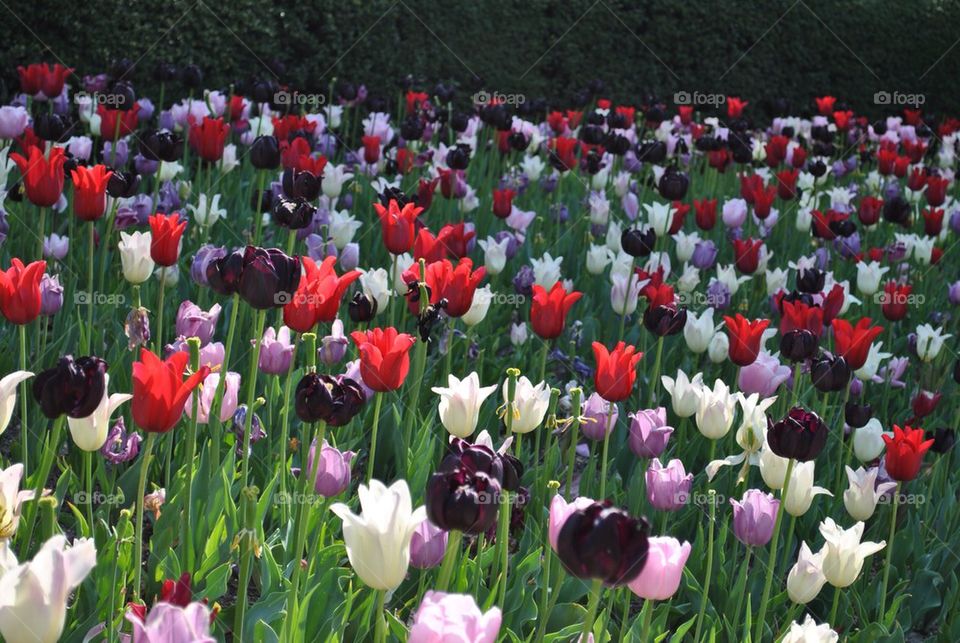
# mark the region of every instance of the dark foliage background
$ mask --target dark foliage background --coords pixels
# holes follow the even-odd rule
[[[207,75],[206,86],[224,86],[240,78],[272,75],[269,66],[275,58],[286,65],[280,79],[304,90],[326,88],[334,77],[365,83],[373,92],[392,96],[398,79],[409,72],[423,79],[458,82],[463,98],[479,88],[562,101],[592,77],[604,80],[610,97],[636,102],[649,91],[670,101],[677,90],[739,94],[758,107],[761,97],[786,97],[795,107],[810,107],[810,96],[829,92],[849,100],[855,110],[876,114],[889,110],[874,104],[875,91],[925,94],[927,111],[960,113],[956,73],[960,59],[960,2],[944,0],[687,0],[683,2],[612,0],[491,0],[476,2],[441,2],[422,0],[225,0],[98,0],[92,3],[45,0],[0,0],[2,95],[7,98],[17,85],[15,65],[39,60],[68,62],[81,74],[99,72],[113,59],[124,56],[138,63],[134,78],[142,93],[151,90],[150,70],[158,60],[200,63]],[[168,97],[183,90],[168,87]]]

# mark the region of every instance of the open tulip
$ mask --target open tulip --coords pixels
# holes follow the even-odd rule
[[[18,153],[10,154],[9,158],[16,163],[23,177],[23,182],[27,197],[31,203],[40,207],[49,207],[55,205],[59,200],[62,194],[65,177],[64,166],[66,159],[64,148],[55,146],[51,147],[48,157],[39,147],[31,145],[26,158]]]
[[[860,466],[856,471],[847,465],[846,470],[849,486],[843,495],[844,505],[851,517],[858,521],[866,521],[874,514],[878,501],[888,492],[896,488],[897,482],[888,482],[877,484],[878,468],[867,470]]]
[[[448,377],[448,387],[432,387],[432,391],[440,396],[438,411],[441,422],[451,435],[461,438],[465,438],[473,434],[477,425],[480,407],[485,399],[491,395],[496,389],[496,385],[481,388],[479,377],[476,372],[473,372],[461,380],[451,373]]]
[[[676,379],[666,376],[660,377],[665,390],[671,395],[672,408],[675,414],[681,418],[691,417],[697,412],[700,397],[699,392],[703,384],[702,380],[703,376],[699,371],[691,380],[683,370],[678,370]]]
[[[779,643],[836,643],[839,639],[839,634],[833,630],[828,623],[817,624],[811,615],[807,614],[802,624],[795,621],[791,623],[785,637]]]
[[[181,221],[178,213],[167,215],[156,214],[149,217],[151,230],[151,238],[150,255],[154,262],[161,267],[168,267],[176,264],[179,256],[182,242],[182,236],[187,224],[186,220]]]
[[[4,271],[0,271],[0,311],[7,320],[14,324],[23,325],[33,322],[40,314],[42,303],[40,284],[46,268],[46,261],[35,261],[25,266],[20,259],[14,257],[11,261],[11,267]]]
[[[376,479],[370,481],[369,486],[361,484],[358,491],[360,501],[361,515],[354,514],[346,504],[336,503],[329,509],[343,521],[343,536],[351,566],[364,583],[376,590],[394,590],[402,583],[406,575],[410,559],[410,544],[413,533],[426,516],[426,510],[423,506],[413,509],[409,489],[405,480],[400,480],[387,487]]]
[[[750,321],[738,313],[734,317],[726,316],[724,318],[730,342],[728,353],[731,361],[738,366],[748,366],[756,360],[760,349],[763,332],[769,325],[769,320],[763,319]]]
[[[597,366],[594,378],[595,389],[604,399],[610,402],[622,401],[630,396],[637,377],[636,367],[643,355],[633,346],[629,346],[621,341],[615,347],[613,351],[609,351],[604,345],[598,342],[593,342],[592,347]]]
[[[90,415],[81,418],[67,417],[68,426],[75,444],[84,451],[96,451],[103,447],[107,439],[110,426],[110,418],[119,406],[133,397],[129,394],[108,393],[109,376],[104,373],[104,382],[103,393],[98,405]]]
[[[123,274],[125,279],[132,284],[140,284],[147,280],[153,272],[155,263],[151,255],[152,237],[151,232],[135,232],[131,234],[120,232],[121,240],[118,245],[120,253]]]
[[[685,564],[691,552],[691,544],[671,537],[652,537],[648,539],[649,548],[646,561],[641,572],[629,585],[630,591],[646,600],[667,600],[675,594],[679,587]]]
[[[544,339],[555,339],[562,333],[566,317],[570,309],[581,297],[582,293],[575,291],[568,293],[561,282],[557,282],[549,292],[539,285],[534,285],[530,316],[532,328],[537,335]]]
[[[531,432],[542,423],[549,406],[550,394],[550,388],[545,381],[535,385],[525,376],[520,376],[517,380],[514,398],[513,418],[511,427],[513,432],[523,434]],[[508,400],[509,381],[505,381],[502,388],[502,393],[504,401]]]
[[[0,471],[0,548],[6,547],[6,541],[14,536],[18,526],[21,513],[21,503],[31,500],[36,496],[34,490],[20,490],[20,485],[24,470],[24,466],[18,462]]]
[[[822,551],[814,554],[806,543],[802,541],[797,561],[788,574],[787,581],[787,587],[788,595],[793,602],[803,605],[813,600],[820,592],[826,581],[822,568],[825,552]]]
[[[798,517],[804,515],[809,509],[815,496],[822,495],[834,496],[829,490],[814,485],[814,461],[796,463],[793,469],[786,498],[782,499],[785,511],[792,516]]]
[[[820,525],[819,530],[825,541],[822,569],[828,583],[838,588],[848,587],[855,582],[860,574],[865,558],[881,550],[886,546],[886,542],[861,542],[865,525],[860,521],[850,528],[845,530],[838,526],[831,518],[827,517]]]
[[[226,375],[225,385],[222,389],[219,417],[220,422],[225,422],[232,418],[238,406],[238,397],[241,379],[239,373],[229,371]],[[210,420],[210,413],[213,407],[215,394],[217,390],[221,376],[220,372],[210,372],[201,384],[198,399],[199,410],[197,414],[197,420],[199,424],[208,424]],[[189,395],[186,400],[184,407],[184,411],[187,417],[193,418],[194,414],[193,403],[193,396]]]
[[[132,411],[135,422],[142,429],[149,432],[164,433],[173,428],[181,417],[187,399],[195,388],[205,379],[210,370],[207,366],[203,366],[184,381],[183,376],[189,357],[187,352],[179,352],[162,361],[153,353],[144,347],[141,351],[140,361],[133,364],[133,390]]]
[[[414,616],[407,643],[439,643],[448,641],[462,643],[495,643],[500,629],[502,617],[500,608],[494,607],[483,613],[472,596],[467,594],[450,594],[428,590]]]
[[[902,430],[899,426],[894,425],[893,437],[884,434],[882,438],[886,446],[885,466],[888,474],[892,479],[899,481],[908,481],[914,479],[919,472],[924,455],[934,443],[932,439],[924,440],[925,434],[922,429],[905,426]]]
[[[6,430],[10,422],[16,402],[17,389],[18,385],[29,378],[33,377],[34,373],[27,371],[15,371],[3,377],[0,381],[0,435]]]
[[[184,606],[163,600],[151,607],[144,620],[137,616],[132,610],[127,613],[126,618],[133,626],[133,640],[137,643],[164,643],[170,641],[188,641],[192,643],[213,643],[217,640],[210,635],[211,619],[211,612],[205,603],[199,601],[189,602]]]
[[[406,333],[398,333],[394,327],[384,329],[377,328],[362,332],[358,331],[351,332],[351,337],[359,349],[360,355],[360,372],[364,383],[376,392],[386,392],[398,389],[403,383],[409,371],[410,362],[409,351],[416,339]]]
[[[79,586],[96,564],[96,550],[92,539],[78,539],[70,546],[63,535],[55,535],[45,542],[30,561],[20,564],[8,551],[8,560],[4,561],[0,578],[0,632],[5,640],[15,642],[56,643],[63,631],[66,617],[68,597]]]

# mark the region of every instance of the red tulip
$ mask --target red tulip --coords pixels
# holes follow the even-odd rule
[[[764,189],[764,184],[763,179],[759,174],[745,175],[743,174],[739,176],[740,186],[740,195],[748,204],[753,205],[755,201],[755,193]]]
[[[781,336],[796,330],[807,330],[820,338],[823,328],[823,309],[818,306],[811,306],[799,301],[782,301],[782,316],[780,326]]]
[[[939,235],[942,229],[944,214],[943,208],[924,208],[921,212],[924,222],[924,231],[927,236],[935,237]]]
[[[891,280],[886,283],[884,287],[884,292],[881,299],[881,311],[885,318],[890,321],[898,321],[904,318],[907,313],[907,305],[910,300],[910,296],[913,288],[908,284],[901,285],[896,282]]]
[[[155,214],[148,218],[152,233],[151,244],[151,257],[159,266],[166,267],[175,265],[178,260],[182,236],[187,224],[186,220],[181,222],[178,212],[169,215]]]
[[[426,227],[422,227],[417,233],[416,239],[414,245],[414,259],[418,261],[422,258],[428,264],[447,258],[447,248],[445,244]]]
[[[34,96],[39,93],[44,73],[45,65],[40,63],[33,63],[26,66],[18,66],[18,71],[21,91],[28,96]]]
[[[721,148],[717,150],[711,150],[707,152],[709,166],[721,173],[725,172],[726,167],[730,164],[731,158],[730,151],[726,148]]]
[[[335,257],[326,257],[319,266],[309,257],[301,257],[304,270],[304,274],[291,301],[284,306],[283,311],[284,324],[298,332],[309,332],[319,322],[332,323],[336,318],[342,297],[346,290],[361,274],[357,269],[338,276],[334,268]]]
[[[103,216],[106,206],[106,186],[113,173],[102,165],[96,165],[92,169],[84,166],[79,166],[71,171],[74,187],[74,199],[73,206],[75,215],[82,221],[94,221]]]
[[[549,113],[546,120],[549,127],[556,135],[562,134],[565,130],[567,126],[565,117],[562,112],[554,110]]]
[[[35,96],[41,92],[50,100],[61,95],[67,77],[73,72],[73,68],[68,68],[58,63],[51,66],[44,63],[33,63],[26,67],[18,66],[21,91],[29,96]]]
[[[893,173],[895,164],[898,156],[896,150],[886,148],[882,148],[877,151],[878,172],[882,175],[887,176]]]
[[[138,122],[138,115],[140,108],[139,103],[135,103],[130,110],[109,109],[102,105],[98,105],[97,112],[101,119],[100,130],[101,139],[108,141],[112,141],[116,138],[129,135],[136,129]]]
[[[401,210],[396,200],[391,199],[387,207],[375,202],[374,207],[380,220],[384,244],[389,252],[395,255],[402,254],[410,250],[414,244],[415,234],[414,220],[424,210],[411,203],[406,203]]]
[[[446,314],[451,317],[461,317],[470,309],[476,289],[485,275],[485,268],[481,267],[474,271],[472,259],[462,258],[455,267],[450,260],[445,259],[428,264],[426,270],[425,281],[431,293],[430,304],[437,304],[442,298],[447,300]],[[419,263],[416,263],[403,273],[404,283],[421,280]],[[408,306],[412,314],[417,315],[419,311],[419,302],[408,301]]]
[[[899,178],[902,178],[906,176],[908,168],[911,162],[910,156],[899,156],[895,159],[894,166],[894,175]]]
[[[680,118],[681,124],[685,125],[689,125],[692,121],[694,107],[685,105],[678,107],[678,113]]]
[[[671,224],[668,230],[668,235],[674,235],[682,229],[687,215],[689,212],[691,206],[680,201],[672,201],[672,207],[674,212],[671,220]]]
[[[222,157],[226,139],[229,132],[229,126],[225,124],[222,118],[215,119],[205,116],[200,123],[191,122],[189,133],[189,143],[191,147],[205,162],[218,162]]]
[[[317,123],[295,114],[291,114],[283,117],[273,117],[272,121],[274,128],[273,135],[280,141],[289,141],[290,135],[296,132],[303,132],[309,135],[314,133]]]
[[[643,354],[637,351],[633,345],[627,345],[622,341],[617,344],[612,352],[599,342],[593,342],[592,347],[596,363],[594,382],[597,393],[605,400],[609,402],[617,402],[627,399],[630,395],[637,377],[636,367]]]
[[[582,297],[582,293],[575,291],[567,293],[562,283],[557,282],[548,293],[542,286],[538,285],[533,286],[530,316],[532,328],[537,335],[544,339],[555,339],[562,333],[566,316],[573,305]]]
[[[744,101],[737,97],[727,97],[727,114],[729,119],[736,119],[741,117],[744,110],[749,103],[748,101]]]
[[[375,136],[366,135],[362,137],[362,143],[364,151],[363,156],[365,163],[372,165],[378,162],[380,157],[380,136]]]
[[[805,148],[798,146],[793,148],[793,151],[791,157],[791,165],[795,168],[802,168],[804,165],[807,158],[807,152]]]
[[[493,212],[495,216],[502,219],[506,218],[512,213],[512,200],[516,194],[514,190],[508,189],[493,189]]]
[[[778,188],[772,185],[764,188],[756,190],[753,194],[754,215],[760,220],[764,220],[770,215],[773,203],[778,193]]]
[[[693,203],[695,211],[695,218],[697,226],[702,230],[707,231],[711,230],[715,226],[717,218],[717,199],[706,199],[694,200]]]
[[[551,140],[550,144],[551,160],[556,168],[562,172],[573,169],[577,163],[576,157],[577,139],[565,137],[559,137]]]
[[[830,115],[833,111],[836,98],[828,95],[815,98],[815,100],[819,114],[825,116]]]
[[[928,176],[926,169],[922,167],[914,167],[911,171],[907,181],[907,187],[914,192],[922,190],[926,187]]]
[[[431,206],[433,197],[440,179],[436,178],[429,180],[421,178],[418,183],[417,196],[416,203],[424,210],[428,210]]]
[[[745,274],[752,274],[759,268],[760,252],[763,245],[763,240],[745,239],[733,239],[735,263],[738,270]]]
[[[209,373],[209,367],[203,366],[184,381],[183,377],[189,358],[188,352],[179,352],[162,361],[148,349],[142,348],[140,361],[133,363],[133,388],[132,411],[135,422],[142,429],[148,432],[165,433],[174,427],[181,416],[187,398]]]
[[[902,429],[894,424],[894,436],[882,435],[886,447],[885,462],[885,467],[890,478],[899,481],[909,481],[914,479],[919,472],[924,454],[934,444],[934,439],[924,440],[924,431],[920,428],[913,428],[907,425]]]
[[[385,329],[375,328],[364,332],[356,331],[350,334],[360,353],[360,375],[365,385],[376,392],[388,392],[401,387],[408,373],[410,364],[409,351],[416,340],[411,335],[399,333],[393,326]]]
[[[437,236],[437,240],[454,259],[459,259],[465,257],[468,253],[468,248],[470,241],[477,235],[474,230],[467,231],[465,222],[461,222],[456,224],[446,224],[440,230]]]
[[[834,284],[830,291],[824,295],[820,305],[823,310],[823,318],[824,324],[829,325],[838,314],[843,307],[845,297],[844,288],[839,284]]]
[[[879,220],[883,207],[884,201],[878,197],[868,196],[864,196],[859,203],[858,216],[861,222],[865,226],[875,225]]]
[[[835,123],[838,130],[843,131],[849,128],[850,122],[854,114],[850,109],[845,111],[834,111],[832,115]]]
[[[724,319],[729,338],[729,356],[732,362],[741,367],[750,365],[756,360],[760,350],[760,344],[764,330],[769,326],[770,320],[762,319],[750,321],[738,313],[733,317],[725,316]]]
[[[789,140],[786,136],[778,135],[770,137],[769,141],[765,144],[766,160],[767,165],[772,168],[781,164],[786,158],[787,151]]]
[[[786,169],[776,174],[777,182],[777,193],[780,198],[784,200],[789,200],[795,198],[796,194],[796,186],[799,175],[799,170],[795,169]]]
[[[881,334],[884,329],[880,326],[871,326],[872,320],[866,317],[859,320],[855,326],[843,319],[833,319],[831,323],[834,334],[836,354],[844,358],[851,370],[856,370],[862,367],[866,362],[872,341]]]
[[[943,177],[935,176],[931,176],[927,179],[925,196],[928,204],[932,207],[939,207],[945,202],[946,196],[946,191],[949,185],[949,180]]]
[[[35,261],[26,266],[17,258],[12,258],[11,267],[5,271],[0,271],[0,311],[6,319],[12,323],[22,325],[28,324],[34,321],[40,313],[41,301],[40,283],[44,273],[46,265],[46,261]]]
[[[30,146],[28,150],[28,159],[17,153],[11,153],[10,157],[17,165],[22,176],[27,197],[31,203],[40,207],[50,207],[58,202],[63,191],[64,175],[63,167],[66,160],[64,148],[52,147],[49,154],[49,159],[45,157],[43,151],[38,147]]]

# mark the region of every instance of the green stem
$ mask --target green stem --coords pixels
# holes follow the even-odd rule
[[[714,550],[715,514],[716,509],[715,492],[711,488],[708,492],[710,496],[709,505],[708,542],[707,549],[707,567],[700,604],[695,631],[694,642],[699,640],[707,603],[709,599],[709,592],[712,578]]]
[[[23,475],[25,479],[29,472],[28,464],[29,458],[28,404],[29,397],[28,396],[29,389],[26,381],[20,383],[20,436],[21,460],[24,470]],[[26,371],[27,355],[26,332],[26,325],[20,324],[19,329],[20,353],[20,371]]]
[[[92,452],[84,450],[83,455],[84,488],[86,497],[86,506],[87,520],[91,536],[92,536],[94,528],[93,499],[92,470]]]
[[[155,353],[162,358],[163,344],[164,305],[165,291],[165,283],[166,267],[161,267],[158,282],[159,293],[158,293],[157,322],[157,326],[155,338]]]
[[[887,550],[885,560],[881,589],[880,604],[878,618],[883,620],[885,612],[887,589],[892,558],[893,544],[895,534],[900,492],[902,483],[898,482],[895,490],[894,501],[892,509],[888,539],[886,545]]]
[[[85,355],[89,354],[94,326],[94,264],[95,242],[95,224],[91,221],[89,225],[88,257],[87,276],[88,289],[87,316],[87,332],[81,335],[82,341],[81,353]]]
[[[141,599],[141,582],[143,562],[142,557],[144,502],[144,497],[146,493],[146,483],[149,466],[157,434],[153,432],[148,432],[142,457],[141,466],[138,484],[138,492],[136,498],[136,512],[135,535],[133,558],[135,565],[134,585],[133,592],[135,599]]]
[[[834,588],[834,593],[828,622],[832,630],[836,628],[836,621],[838,609],[841,590],[840,588]]]
[[[260,490],[256,487],[245,487],[241,493],[242,530],[239,536],[240,559],[239,582],[234,624],[234,630],[235,640],[243,641],[244,625],[247,601],[247,591],[252,571],[252,562],[254,551],[257,546],[256,526],[257,498]]]
[[[242,475],[243,487],[247,486],[249,478],[250,446],[251,432],[256,392],[256,379],[266,317],[266,309],[257,311],[254,352],[251,359],[246,382],[247,388],[243,443],[243,471]],[[225,378],[227,373],[223,373],[221,378]]]
[[[572,488],[572,483],[575,465],[575,457],[579,431],[579,422],[582,391],[579,387],[571,390],[571,411],[573,415],[568,429],[569,435],[569,441],[567,453],[567,471],[564,495],[569,499]]]
[[[608,455],[610,436],[612,430],[611,425],[614,413],[614,402],[608,402],[606,424],[603,445],[601,464],[600,489],[599,500],[605,499],[606,484],[608,461]]]
[[[762,640],[765,616],[768,604],[777,557],[777,549],[780,527],[783,517],[784,509],[795,461],[789,458],[784,481],[770,545],[770,549],[764,584],[757,621],[754,639],[758,641]]]
[[[386,629],[385,610],[386,590],[378,590],[377,593],[375,620],[376,618],[375,631],[375,635],[374,639],[375,643],[386,643]]]
[[[283,392],[283,406],[281,410],[281,415],[280,462],[282,469],[280,475],[280,488],[281,498],[287,498],[287,477],[291,474],[287,465],[287,455],[289,436],[290,399],[293,380],[296,369],[296,354],[300,339],[299,333],[294,336],[294,350],[285,380]],[[282,506],[282,521],[285,525],[289,517],[287,513],[288,503],[284,502]]]
[[[746,553],[738,580],[738,586],[740,590],[732,619],[733,626],[732,631],[737,632],[740,626],[740,619],[742,611],[744,595],[747,593],[746,588],[746,581],[749,571],[749,566],[753,550],[749,545],[746,549]]]
[[[45,231],[46,213],[46,208],[41,206],[39,209],[38,233],[37,251],[36,255],[38,260],[43,260],[43,244]]]
[[[370,453],[367,471],[367,480],[368,484],[372,480],[374,471],[375,460],[377,449],[378,433],[379,421],[382,403],[383,393],[378,391],[375,395]]]
[[[581,632],[580,642],[584,643],[588,640],[588,636],[592,631],[598,609],[600,597],[603,588],[602,581],[598,579],[593,579],[588,604],[587,614],[583,624],[583,628]]]
[[[658,337],[653,372],[653,376],[650,387],[651,392],[649,408],[657,408],[658,393],[664,341],[664,336]]]
[[[641,631],[641,641],[646,642],[651,640],[650,635],[650,631],[652,623],[653,601],[646,598],[643,605],[641,617],[642,622]]]
[[[461,545],[463,535],[461,531],[453,530],[449,532],[447,545],[436,586],[436,590],[442,592],[446,592],[449,586],[453,570],[459,556]]]
[[[186,569],[193,570],[194,554],[192,521],[193,511],[193,484],[197,429],[200,410],[200,403],[199,386],[192,392],[192,417],[188,424],[186,470],[186,504],[185,515],[182,525],[182,537],[186,550],[185,555]],[[187,340],[190,359],[190,367],[193,372],[197,372],[200,367],[200,338],[192,337]],[[227,373],[222,372],[219,379],[224,379]]]
[[[212,477],[220,464],[219,457],[221,434],[220,410],[226,382],[225,374],[229,369],[233,342],[240,312],[239,294],[234,294],[231,303],[231,312],[224,352],[223,373],[218,382],[211,405],[210,418],[211,450],[210,465],[211,469],[210,474]]]

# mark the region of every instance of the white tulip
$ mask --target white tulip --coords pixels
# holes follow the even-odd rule
[[[355,515],[345,503],[336,503],[329,509],[343,521],[343,536],[349,560],[357,576],[373,589],[392,591],[400,585],[406,576],[409,564],[411,539],[415,530],[426,517],[426,509],[422,506],[413,511],[409,488],[405,480],[396,481],[389,488],[375,478],[368,485],[360,484],[358,493],[361,509],[361,515]]]
[[[916,328],[916,347],[917,353],[921,360],[928,363],[933,361],[940,353],[944,345],[944,341],[953,336],[950,334],[943,334],[943,328],[939,327],[935,329],[929,324],[922,324]]]
[[[845,467],[849,483],[849,487],[843,494],[844,505],[851,517],[859,521],[867,521],[874,513],[879,499],[898,485],[894,482],[888,482],[877,485],[876,480],[879,473],[878,467],[866,471],[862,466],[855,471],[850,466]]]
[[[682,263],[689,262],[693,255],[696,246],[701,240],[698,232],[686,233],[680,230],[674,237],[676,244],[675,250],[678,261]]]
[[[440,396],[438,411],[441,422],[450,434],[462,439],[472,435],[476,428],[481,404],[497,389],[496,385],[481,387],[477,372],[473,372],[461,380],[451,373],[448,377],[448,387],[432,387],[432,391]]]
[[[381,268],[369,270],[362,273],[359,278],[360,285],[365,295],[369,296],[377,302],[377,313],[379,314],[388,309],[391,294],[388,281],[388,274],[386,270]]]
[[[698,318],[696,314],[688,310],[687,319],[683,330],[683,334],[689,349],[696,354],[702,354],[707,350],[717,330],[713,318],[714,312],[714,308],[707,308]]]
[[[586,261],[586,268],[588,273],[592,275],[601,275],[606,268],[614,259],[614,254],[608,247],[599,245],[591,244],[587,252]]]
[[[788,464],[788,459],[775,454],[766,444],[759,453],[759,466],[762,478],[767,486],[772,490],[779,490],[783,488]]]
[[[622,252],[622,245],[621,241],[623,229],[618,221],[614,219],[608,225],[604,241],[606,246],[614,256]]]
[[[785,637],[779,643],[836,643],[839,639],[839,634],[831,629],[830,624],[827,623],[817,624],[811,615],[807,614],[803,623],[792,622],[788,631]]]
[[[3,377],[0,381],[0,435],[4,432],[9,425],[16,402],[17,388],[20,383],[34,376],[33,372],[25,371],[15,371]]]
[[[240,164],[237,155],[237,146],[231,143],[224,146],[221,158],[218,164],[221,174],[226,174],[230,172]]]
[[[198,203],[195,205],[191,204],[186,207],[192,214],[194,219],[200,226],[205,227],[211,226],[218,220],[225,217],[226,213],[226,209],[218,207],[221,195],[217,194],[210,199],[207,195],[201,193],[198,198]]]
[[[545,162],[538,156],[525,156],[521,164],[521,168],[523,173],[531,183],[537,181],[541,176],[545,168]]]
[[[782,290],[786,290],[789,274],[789,272],[780,268],[776,268],[772,270],[768,270],[765,274],[766,288],[767,295],[771,296]]]
[[[741,284],[750,280],[750,276],[744,275],[739,277],[733,264],[724,267],[718,264],[716,270],[716,279],[728,288],[731,296],[735,295],[738,291]]]
[[[167,288],[172,288],[176,286],[179,280],[179,265],[174,265],[172,266],[164,266],[158,267],[154,270],[154,274],[162,287]]]
[[[526,324],[523,322],[511,324],[510,333],[510,337],[511,343],[515,346],[519,346],[525,343],[528,338],[528,332]]]
[[[522,434],[531,432],[541,424],[548,410],[551,393],[550,388],[545,381],[534,386],[526,376],[520,376],[517,380],[513,405],[512,432]],[[509,379],[503,383],[502,392],[505,405],[508,399]]]
[[[415,264],[414,258],[408,253],[406,253],[396,256],[394,267],[390,276],[393,289],[396,294],[401,296],[405,295],[408,289],[403,277],[403,273],[409,268]]]
[[[853,436],[853,443],[854,453],[858,460],[862,462],[869,462],[875,460],[884,451],[885,445],[883,438],[884,433],[883,428],[879,420],[874,417],[869,420],[865,426],[855,429]],[[892,432],[887,432],[886,435],[892,436]]]
[[[729,339],[726,333],[721,333],[717,332],[713,337],[708,348],[708,357],[712,363],[717,364],[724,362],[727,359],[729,350]]]
[[[612,283],[610,292],[611,306],[614,312],[619,316],[629,315],[636,311],[638,305],[639,293],[646,282],[641,280],[635,275],[623,275],[618,274],[610,276]]]
[[[645,203],[643,206],[647,213],[648,222],[654,229],[656,236],[661,237],[666,235],[671,225],[673,217],[673,208],[671,204],[655,202],[653,203]]]
[[[784,510],[792,516],[798,517],[804,515],[809,509],[815,496],[822,495],[834,496],[829,490],[814,485],[815,461],[795,462],[790,479],[789,488],[784,503]]]
[[[127,281],[133,284],[140,284],[146,281],[152,273],[155,265],[150,252],[152,236],[150,232],[135,232],[131,234],[120,232],[121,240],[118,245],[121,257],[122,269],[124,277]]]
[[[554,259],[549,253],[545,253],[540,259],[532,258],[531,263],[534,273],[535,283],[543,287],[548,291],[561,279],[561,264],[563,260],[562,255]]]
[[[682,419],[693,416],[697,411],[700,396],[699,391],[703,387],[702,374],[698,371],[691,380],[683,370],[678,370],[676,379],[666,376],[661,376],[661,382],[666,390],[671,396],[672,407],[675,414]]]
[[[484,320],[495,297],[490,285],[487,285],[476,290],[470,307],[466,313],[461,317],[462,322],[469,327],[475,326]]]
[[[871,380],[877,375],[881,362],[892,356],[892,353],[882,352],[881,350],[883,342],[871,344],[868,353],[867,358],[862,367],[854,372],[857,378],[865,382]]]
[[[712,390],[706,386],[700,387],[698,405],[695,418],[698,430],[709,439],[716,440],[721,438],[727,434],[732,425],[737,402],[736,397],[732,395],[728,386],[722,380],[717,379]]]
[[[823,573],[829,583],[837,588],[847,587],[855,582],[861,571],[865,557],[878,552],[886,546],[886,542],[861,542],[865,524],[861,521],[845,531],[828,516],[820,525],[820,532],[826,541],[823,552]]]
[[[24,469],[23,464],[18,463],[12,465],[5,469],[0,470],[0,546],[4,545],[6,540],[13,537],[19,524],[22,502],[32,500],[36,493],[32,490],[20,490],[20,484]]]
[[[18,564],[12,553],[8,554],[7,564],[0,579],[0,633],[6,641],[21,643],[55,643],[63,633],[68,597],[79,586],[96,564],[96,549],[92,539],[78,539],[69,547],[64,536],[56,535],[47,540],[29,562]]]
[[[610,209],[610,203],[603,192],[591,192],[588,198],[589,217],[591,224],[601,226],[606,225],[609,219]]]
[[[106,441],[108,435],[110,419],[112,415],[120,405],[133,398],[131,394],[108,393],[109,375],[104,375],[104,393],[96,409],[88,416],[84,418],[67,417],[68,426],[74,442],[81,450],[91,452],[98,451]]]
[[[505,235],[499,242],[492,236],[484,240],[479,240],[478,244],[484,252],[484,263],[487,273],[494,275],[500,274],[504,269],[507,259],[507,250],[511,239]]]
[[[862,261],[856,264],[857,272],[857,281],[856,279],[857,290],[863,295],[870,296],[876,293],[879,289],[883,275],[891,269],[887,266],[881,266],[877,261],[865,262]]]
[[[354,175],[348,171],[345,165],[336,165],[328,164],[324,169],[323,177],[321,181],[321,187],[323,194],[332,199],[338,197],[342,194],[343,187]]]
[[[826,581],[822,568],[824,552],[813,554],[806,542],[802,542],[797,561],[788,574],[787,581],[787,589],[789,598],[795,603],[803,605],[813,600],[820,592]]]
[[[363,223],[359,221],[351,214],[347,211],[333,211],[330,215],[330,219],[328,230],[332,241],[337,249],[341,250],[352,241],[357,231],[362,227]]]

